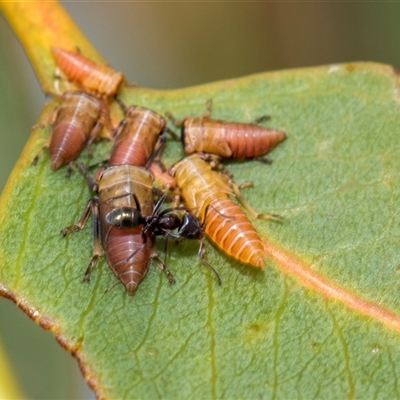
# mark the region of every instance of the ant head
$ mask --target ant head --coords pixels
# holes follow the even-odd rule
[[[192,214],[188,212],[184,214],[180,228],[178,232],[180,236],[181,236],[188,239],[201,239],[203,235],[203,231],[199,220]]]

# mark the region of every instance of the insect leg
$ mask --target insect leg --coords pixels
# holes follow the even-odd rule
[[[127,110],[127,106],[126,105],[118,95],[117,96],[116,94],[114,98],[117,103],[125,115],[126,115]]]
[[[100,237],[99,210],[99,200],[96,196],[92,200],[91,208],[93,221],[93,255],[91,260],[89,263],[84,275],[83,279],[86,283],[90,280],[90,276],[92,269],[93,269],[102,253],[100,241]]]
[[[96,263],[98,259],[101,254],[101,247],[99,237],[99,228],[98,205],[99,200],[96,196],[88,201],[83,212],[81,216],[76,224],[65,228],[59,233],[64,237],[70,233],[83,229],[87,220],[89,216],[90,212],[92,212],[93,220],[93,236],[94,240],[93,251],[93,255],[91,260],[84,275],[84,281],[89,281],[91,271]]]
[[[144,248],[147,242],[147,236],[145,240],[144,238],[144,241],[141,246],[137,249],[131,254],[130,255],[125,261],[126,263],[130,261],[136,254]],[[143,230],[142,231],[143,233]]]
[[[136,254],[144,248],[147,243],[147,234],[148,228],[146,224],[144,227],[143,225],[141,232],[141,236],[143,241],[142,245],[131,254],[125,261],[125,262],[129,262]],[[140,204],[135,194],[133,194],[133,196],[137,206],[137,208],[140,212]]]
[[[171,112],[167,111],[165,114],[168,119],[177,127],[179,128],[182,127],[183,123],[186,118],[186,117],[179,120],[175,118]]]
[[[156,250],[153,250],[152,255],[151,253],[150,257],[157,265],[163,272],[166,276],[170,283],[170,284],[174,284],[176,282],[174,277],[167,267],[166,264],[161,261],[158,256]]]
[[[253,160],[261,162],[267,164],[272,164],[273,162],[273,160],[271,158],[263,156],[259,156],[261,157],[257,157],[253,158]]]
[[[262,116],[257,118],[253,121],[250,123],[254,124],[258,124],[266,120],[272,119],[270,115],[264,115]]]
[[[206,153],[204,153],[204,160],[208,162],[212,169],[221,173],[229,177],[230,178],[232,178],[232,175],[226,167],[221,163],[222,159],[223,158],[217,155]]]
[[[86,167],[89,170],[96,168],[104,168],[108,163],[108,159],[107,159],[100,161],[94,164],[92,164]]]
[[[60,107],[56,107],[48,118],[45,119],[44,123],[40,123],[36,124],[32,127],[32,129],[50,127],[51,131],[53,126],[57,118],[58,110],[59,112]],[[32,161],[30,165],[35,166],[45,150],[49,149],[51,140],[51,134],[49,134],[45,144],[39,151]]]
[[[254,183],[251,181],[244,181],[246,182],[241,182],[243,183],[238,184],[238,186],[240,190],[244,188],[254,187]]]
[[[71,176],[72,172],[74,168],[74,164],[72,161],[68,164],[66,173],[65,177],[69,179]]]
[[[170,128],[166,127],[164,128],[164,132],[166,132],[171,136],[174,141],[180,141],[180,140],[179,136],[174,133],[176,132],[173,132]]]
[[[97,138],[100,132],[103,127],[103,123],[99,120],[98,120],[93,128],[91,132],[86,146],[87,148],[88,153],[89,157],[92,157],[92,153],[91,146],[96,138]]]
[[[126,125],[126,119],[122,119],[124,120],[121,120],[118,126],[111,132],[111,136],[114,141],[116,141]]]
[[[110,112],[110,107],[108,102],[107,101],[107,96],[103,96],[99,99],[102,106],[100,114],[100,120],[105,122],[103,124],[107,129],[107,138],[108,140],[112,140],[112,134],[114,130],[114,128],[111,117]]]
[[[167,197],[167,194],[165,193],[164,192],[160,198],[159,198],[154,207],[153,210],[151,217],[153,217],[157,214],[159,209]],[[164,212],[160,213],[163,214],[164,214]]]
[[[160,188],[153,187],[152,191],[154,195],[159,197],[165,195],[166,195],[166,197],[165,201],[167,202],[171,202],[172,199],[170,194],[166,193],[162,190],[158,189]]]
[[[227,215],[221,212],[211,204],[208,204],[205,209],[203,220],[201,226],[204,232],[205,221],[206,223],[206,217],[209,209],[212,208],[215,212],[219,214],[225,218],[231,219],[235,219],[235,216],[229,215]]]
[[[91,191],[97,192],[97,188],[98,186],[96,181],[93,177],[89,175],[87,170],[83,164],[81,163],[79,164],[78,165],[78,169],[85,179]]]
[[[63,88],[60,87],[60,82],[64,80],[65,78],[62,73],[62,72],[58,66],[57,66],[54,73],[53,78],[54,78],[53,85],[53,86],[55,93],[56,96],[61,97],[62,93],[63,93],[67,90],[65,87]],[[52,93],[48,93],[51,95],[52,95]]]
[[[209,118],[211,115],[212,103],[212,99],[208,99],[206,102],[206,110],[204,114],[203,115],[204,118]]]
[[[121,281],[117,280],[115,281],[111,284],[110,285],[109,287],[104,290],[104,292],[105,294],[109,292],[111,290],[117,285],[121,283],[119,282]]]
[[[45,150],[47,150],[49,147],[50,141],[49,139],[46,143],[39,151],[33,159],[31,163],[31,166],[36,166],[39,159],[43,154]]]
[[[75,232],[79,230],[83,229],[84,226],[88,218],[90,213],[92,210],[92,205],[95,200],[97,197],[90,199],[86,204],[85,208],[82,214],[77,223],[71,226],[69,226],[65,228],[60,231],[60,234],[64,237],[71,233],[71,232]]]
[[[200,244],[199,247],[198,256],[201,262],[206,266],[211,269],[212,273],[213,272],[217,279],[219,285],[222,285],[222,281],[219,274],[218,273],[215,268],[204,259],[205,248],[204,245],[204,239],[203,237],[199,240]]]
[[[160,135],[158,138],[153,151],[150,155],[145,166],[146,169],[148,169],[151,163],[156,162],[154,161],[159,160],[160,156],[161,153],[166,141],[166,139],[164,135]]]
[[[253,217],[257,219],[270,220],[270,219],[280,221],[284,220],[283,219],[283,217],[279,215],[275,214],[260,214],[256,212],[244,198],[241,193],[239,185],[231,181],[230,183],[234,193],[240,202]]]

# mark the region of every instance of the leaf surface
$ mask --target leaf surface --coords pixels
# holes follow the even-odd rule
[[[213,118],[249,122],[266,113],[273,117],[266,125],[285,130],[289,138],[271,153],[274,163],[267,165],[252,161],[227,164],[237,182],[252,180],[256,185],[243,193],[257,211],[276,213],[286,217],[283,223],[253,221],[266,243],[267,267],[263,272],[234,262],[207,243],[206,259],[220,272],[224,285],[218,286],[214,277],[197,259],[197,244],[188,242],[169,248],[168,265],[178,281],[171,287],[154,265],[132,298],[119,285],[104,293],[116,280],[103,259],[94,270],[90,284],[81,281],[92,251],[91,224],[80,232],[63,239],[58,231],[77,220],[90,194],[81,176],[76,172],[67,180],[64,169],[51,173],[47,154],[43,156],[35,168],[29,165],[46,140],[48,130],[36,127],[0,199],[0,294],[11,299],[46,329],[51,329],[59,342],[77,358],[88,382],[100,398],[280,398],[397,397],[400,359],[399,237],[400,123],[398,77],[391,67],[367,62],[269,73],[174,91],[156,91],[140,88],[125,88],[120,95],[125,103],[142,105],[163,114],[170,110],[177,118],[204,113],[206,99],[213,99]],[[52,85],[54,66],[48,54],[38,61],[44,90]],[[169,165],[183,156],[180,144],[169,141],[162,157]],[[96,145],[94,159],[90,161],[84,151],[79,160],[85,163],[105,159],[111,144],[103,142]],[[45,106],[39,122],[45,120],[57,104],[52,101]],[[50,34],[39,47],[49,48]],[[70,42],[82,45],[79,38]]]
[[[61,229],[77,220],[90,194],[82,178],[76,173],[68,180],[63,169],[51,173],[47,155],[33,168],[29,164],[46,139],[45,131],[36,128],[1,198],[0,260],[2,289],[44,326],[54,331],[60,342],[77,356],[87,378],[100,398],[178,398],[320,397],[397,395],[399,333],[373,316],[369,317],[350,310],[340,302],[331,300],[325,291],[305,289],[297,279],[285,274],[271,261],[263,272],[236,263],[207,244],[207,259],[221,274],[223,286],[219,287],[211,273],[198,262],[196,244],[187,242],[171,248],[167,263],[178,281],[171,287],[158,269],[153,266],[133,297],[128,297],[121,285],[104,294],[115,279],[103,259],[96,268],[89,285],[80,281],[91,255],[91,225],[65,239],[58,234]],[[285,217],[284,223],[253,221],[268,244],[297,258],[297,262],[324,276],[327,282],[382,309],[400,311],[398,293],[398,196],[399,144],[396,130],[400,121],[396,76],[390,67],[373,64],[353,64],[264,74],[170,92],[130,89],[123,91],[123,100],[129,104],[140,104],[162,113],[172,111],[177,117],[202,114],[206,99],[213,98],[213,117],[246,122],[266,113],[273,116],[268,125],[287,130],[288,139],[270,154],[274,161],[271,166],[252,161],[230,164],[229,168],[238,182],[252,180],[255,186],[244,193],[258,211],[278,213]],[[163,160],[168,164],[184,156],[178,143],[168,142]],[[96,145],[95,158],[101,160],[111,148],[108,142]],[[50,102],[43,113],[49,113],[53,106]],[[84,152],[80,160],[88,162]]]

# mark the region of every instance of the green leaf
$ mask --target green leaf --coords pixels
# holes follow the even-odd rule
[[[89,383],[100,398],[281,398],[398,397],[400,349],[399,246],[400,149],[398,77],[391,67],[369,63],[358,63],[263,74],[175,91],[155,91],[139,88],[125,89],[121,96],[126,104],[138,104],[162,113],[170,110],[177,118],[204,113],[206,99],[213,99],[213,117],[246,122],[267,113],[273,116],[267,125],[286,130],[288,138],[270,154],[274,164],[267,165],[252,161],[229,163],[228,167],[238,182],[252,180],[256,185],[243,193],[257,211],[277,213],[285,217],[284,223],[253,221],[266,243],[266,251],[272,257],[263,272],[235,262],[207,243],[206,259],[220,272],[224,285],[218,286],[214,276],[197,260],[197,244],[188,242],[169,248],[168,265],[178,282],[172,287],[154,265],[133,297],[129,297],[121,284],[104,293],[116,280],[103,259],[94,270],[89,285],[81,280],[91,255],[92,236],[90,223],[80,232],[63,239],[58,231],[77,220],[90,194],[81,176],[76,172],[67,180],[64,169],[51,173],[47,154],[34,167],[29,164],[46,139],[46,129],[35,129],[3,193],[0,204],[0,292],[13,300],[44,327],[53,331],[60,343],[76,356]],[[180,144],[168,141],[163,160],[168,164],[184,156]],[[111,144],[103,142],[96,145],[94,160],[105,158]],[[54,102],[45,107],[41,120],[51,112]],[[84,151],[79,160],[89,162]]]

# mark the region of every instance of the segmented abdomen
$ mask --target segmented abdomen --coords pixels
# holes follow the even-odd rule
[[[286,134],[282,131],[258,126],[254,124],[229,123],[224,123],[226,139],[232,151],[232,158],[238,159],[258,157],[263,155],[270,151],[278,144],[286,138]]]
[[[78,156],[80,152],[92,133],[97,134],[102,125],[98,123],[101,111],[101,104],[97,99],[84,93],[73,91],[71,92],[65,92],[62,97],[62,101],[56,112],[56,118],[53,124],[52,129],[51,139],[49,147],[51,158],[51,166],[54,171],[64,164],[68,163]]]
[[[104,248],[109,266],[116,276],[124,285],[129,295],[133,295],[137,287],[148,271],[150,262],[150,252],[153,241],[149,235],[146,243],[128,262],[127,259],[143,245],[143,239],[141,235],[142,226],[134,229],[121,229],[108,225],[108,232],[103,243]]]
[[[265,267],[263,245],[259,236],[241,208],[228,197],[234,194],[230,187],[227,177],[211,169],[210,165],[204,161],[204,155],[196,153],[179,161],[172,166],[169,171],[172,176],[176,178],[177,183],[181,190],[181,197],[190,211],[202,222],[205,232],[212,242],[227,254],[239,261],[260,268]]]
[[[142,144],[136,141],[132,141],[132,140],[128,138],[116,142],[116,143],[109,159],[108,164],[110,166],[123,165],[127,164],[137,166],[145,166],[148,160],[149,156],[146,151]]]
[[[70,162],[78,156],[89,136],[90,132],[85,132],[78,126],[70,122],[59,122],[53,129],[50,145],[49,147],[51,160],[51,166],[52,170],[56,170],[61,166]]]
[[[114,95],[117,91],[119,86],[123,79],[123,75],[121,73],[113,71],[112,69],[102,66],[96,64],[79,53],[74,53],[58,48],[52,48],[52,52],[56,62],[60,69],[66,74],[68,78],[79,83],[89,89],[94,90],[101,94],[106,94],[108,97]]]
[[[263,268],[265,266],[262,243],[260,238],[245,214],[238,205],[228,198],[222,197],[218,198],[213,198],[206,210],[204,225],[205,232],[218,247],[232,257],[239,261],[256,267]]]
[[[161,115],[149,109],[138,106],[130,106],[126,111],[126,116],[117,129],[115,142],[108,163],[110,166],[121,165],[146,166],[147,162],[154,151],[161,134],[165,127],[165,120]]]

